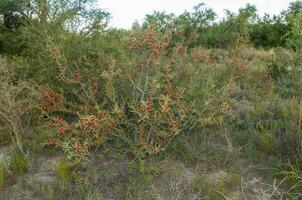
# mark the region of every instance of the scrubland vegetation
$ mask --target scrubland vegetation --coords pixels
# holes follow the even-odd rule
[[[160,12],[147,15],[143,24],[135,23],[129,31],[109,27],[110,14],[96,6],[94,0],[1,0],[0,6],[0,199],[159,199],[211,199],[256,199],[260,200],[279,199],[302,200],[302,1],[292,2],[279,16],[258,16],[256,7],[251,5],[241,8],[237,13],[227,12],[225,18],[218,20],[214,11],[202,3],[178,16]]]

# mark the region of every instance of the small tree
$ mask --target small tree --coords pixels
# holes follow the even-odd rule
[[[21,153],[25,153],[22,146],[22,137],[30,127],[32,120],[33,115],[32,114],[33,109],[36,104],[36,93],[34,89],[28,82],[20,81],[14,81],[14,74],[9,68],[3,61],[1,58],[0,63],[0,124],[6,127],[9,131],[12,143],[19,149]]]
[[[302,5],[302,1],[299,0],[291,3],[288,9],[285,13],[287,22],[289,24],[290,30],[288,34],[289,34],[287,42],[288,42],[288,46],[295,49],[295,50],[300,51],[302,50]]]
[[[298,14],[294,16],[293,16],[290,18],[292,27],[290,33],[291,37],[289,37],[288,42],[289,46],[294,48],[297,51],[302,51],[302,12]]]

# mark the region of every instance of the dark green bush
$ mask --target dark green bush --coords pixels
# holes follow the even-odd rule
[[[287,70],[285,65],[275,62],[271,63],[269,63],[268,66],[268,70],[272,78],[276,80],[277,79],[282,78],[283,75],[287,73]]]

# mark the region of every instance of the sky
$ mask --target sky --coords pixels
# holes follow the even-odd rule
[[[100,7],[106,10],[111,13],[112,17],[110,25],[111,27],[124,28],[126,29],[131,28],[132,24],[136,21],[140,22],[144,19],[146,14],[152,14],[154,10],[159,11],[164,11],[170,13],[181,14],[186,10],[191,11],[192,7],[204,1],[207,7],[213,8],[221,19],[224,15],[224,10],[230,10],[236,12],[239,8],[244,6],[248,3],[253,4],[257,6],[258,12],[261,16],[265,13],[272,14],[279,14],[281,11],[286,9],[291,1],[292,0],[98,0]]]

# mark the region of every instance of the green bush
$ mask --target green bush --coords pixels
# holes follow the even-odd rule
[[[274,62],[275,63],[272,63],[268,64],[268,69],[270,74],[272,78],[276,80],[277,79],[281,78],[283,75],[287,73],[287,71],[286,66],[285,66],[282,64]]]
[[[121,30],[107,27],[109,14],[101,9],[94,7],[96,0],[66,0],[54,1],[6,0],[0,2],[0,52],[6,56],[0,58],[0,143],[12,143],[18,150],[11,153],[7,168],[0,166],[0,188],[9,176],[14,180],[28,170],[27,156],[60,151],[64,152],[65,160],[59,163],[56,169],[61,185],[42,186],[38,188],[52,199],[55,191],[66,191],[64,197],[69,195],[74,187],[78,191],[74,195],[80,198],[98,198],[94,190],[95,185],[75,173],[87,171],[77,166],[87,167],[94,164],[92,159],[94,152],[103,151],[112,153],[112,161],[119,157],[130,159],[127,178],[122,177],[126,183],[115,191],[123,198],[135,198],[142,194],[131,195],[145,190],[158,174],[158,169],[147,158],[157,159],[171,158],[198,168],[201,163],[214,168],[230,166],[240,151],[241,159],[250,159],[257,162],[274,156],[282,161],[288,160],[295,165],[286,167],[284,175],[289,176],[295,172],[295,177],[288,178],[291,186],[299,186],[301,166],[298,161],[302,159],[301,134],[302,114],[301,99],[302,89],[301,50],[301,1],[293,2],[288,10],[277,16],[257,16],[255,6],[249,4],[235,12],[226,11],[226,17],[219,21],[215,20],[215,12],[203,4],[196,5],[191,12],[187,11],[179,15],[156,12],[147,16],[142,25],[136,24],[129,30]],[[211,188],[211,183],[201,183],[200,191],[208,192],[209,197],[224,198],[224,189],[238,186],[239,178],[233,173],[220,184]],[[33,6],[26,6],[22,3],[29,3]]]

